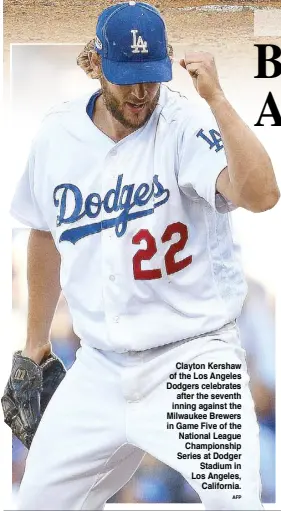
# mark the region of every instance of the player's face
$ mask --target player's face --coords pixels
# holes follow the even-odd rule
[[[106,78],[102,75],[100,79],[104,103],[107,109],[115,119],[119,121],[125,128],[135,130],[143,126],[151,116],[157,104],[160,93],[160,83],[149,83],[121,86],[113,84],[105,79]]]

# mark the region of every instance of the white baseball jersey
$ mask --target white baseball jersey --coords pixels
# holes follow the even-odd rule
[[[181,94],[161,85],[160,100],[147,124],[116,144],[95,126],[86,111],[90,96],[64,103],[46,116],[33,143],[26,169],[13,199],[11,211],[14,216],[32,228],[50,231],[61,256],[61,286],[72,316],[74,330],[83,342],[99,349],[121,352],[142,350],[170,343],[212,331],[235,319],[240,313],[246,291],[245,280],[234,251],[228,212],[233,206],[215,191],[217,177],[227,164],[222,142],[216,122],[208,107],[194,105]]]

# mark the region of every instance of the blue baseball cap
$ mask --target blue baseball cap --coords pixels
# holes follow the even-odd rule
[[[112,83],[120,85],[129,85],[137,83],[159,82],[169,82],[172,78],[172,66],[168,51],[167,37],[165,24],[158,10],[146,3],[131,1],[116,4],[104,10],[98,18],[95,41],[95,50],[101,57],[101,62],[103,73],[106,79]]]

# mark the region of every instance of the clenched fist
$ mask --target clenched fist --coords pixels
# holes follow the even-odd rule
[[[195,87],[200,96],[206,100],[210,104],[214,100],[220,97],[224,97],[224,95],[219,80],[214,58],[210,53],[202,52],[186,52],[184,59],[180,59],[180,65],[188,71],[193,81]]]

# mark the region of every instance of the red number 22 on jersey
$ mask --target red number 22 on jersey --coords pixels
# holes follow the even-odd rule
[[[180,222],[178,222],[168,225],[161,238],[162,244],[172,239],[173,234],[180,234],[180,239],[169,247],[165,255],[165,263],[167,274],[170,275],[179,271],[191,264],[192,260],[192,256],[191,255],[179,261],[175,261],[175,255],[183,250],[188,240],[188,230],[186,225]],[[151,260],[157,252],[157,248],[155,239],[147,229],[141,229],[132,239],[132,243],[139,245],[142,241],[146,241],[147,247],[144,249],[139,249],[133,258],[133,264],[134,278],[137,280],[152,280],[162,278],[162,273],[161,269],[154,269],[144,270],[141,266],[142,261],[147,260]]]

